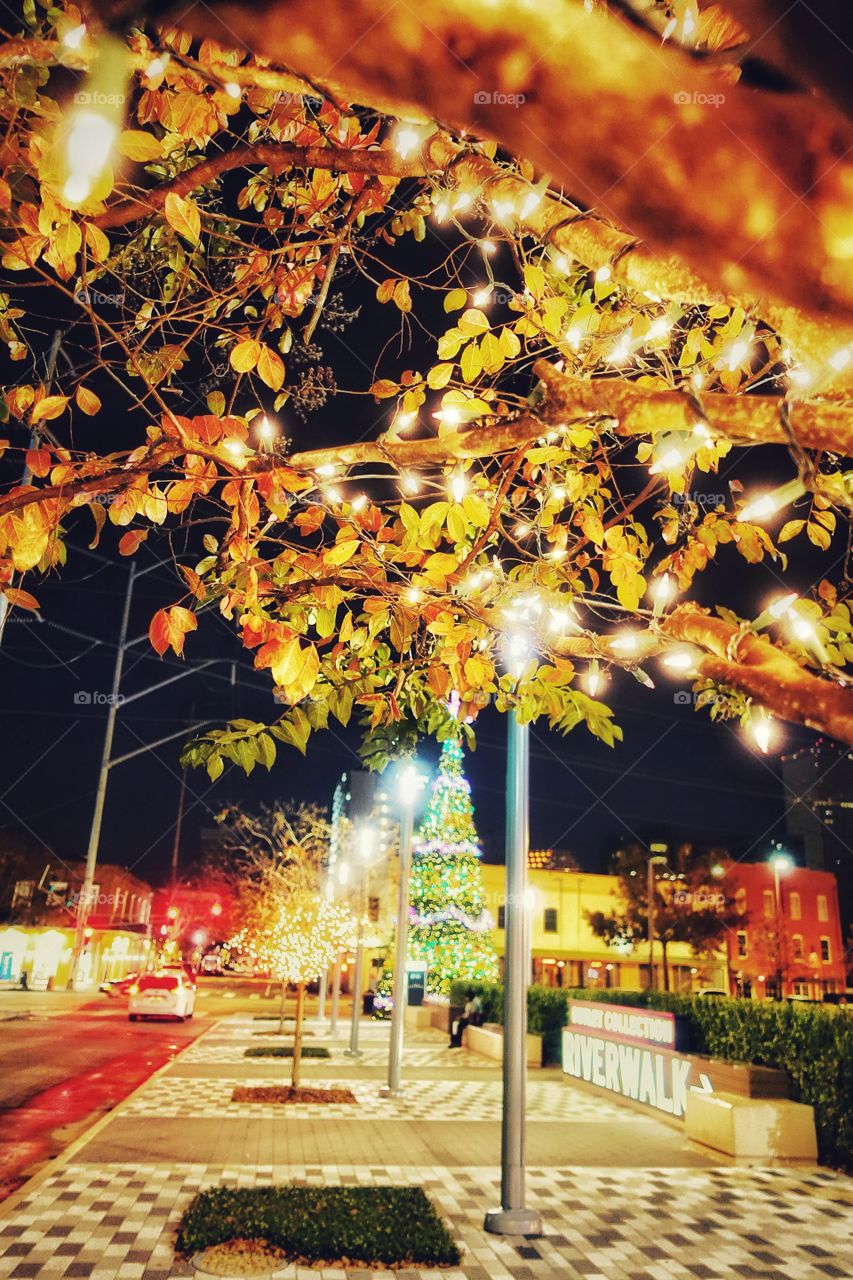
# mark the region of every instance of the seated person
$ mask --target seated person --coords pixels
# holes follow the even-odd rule
[[[450,1048],[462,1047],[461,1039],[464,1028],[470,1025],[479,1025],[482,1019],[482,1006],[479,996],[475,994],[474,990],[469,988],[466,993],[466,1000],[462,1016],[454,1020],[451,1027]]]

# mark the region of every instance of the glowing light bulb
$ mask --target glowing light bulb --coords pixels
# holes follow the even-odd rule
[[[77,206],[86,200],[92,189],[92,181],[84,175],[78,174],[73,174],[68,177],[63,186],[62,193],[63,199],[68,206]]]
[[[417,587],[410,587],[405,593],[405,598],[407,603],[414,605],[418,603],[422,600],[422,593]]]
[[[166,68],[168,60],[168,55],[162,55],[154,58],[147,66],[144,73],[145,77],[151,79],[155,79],[162,75]]]
[[[462,416],[459,410],[452,406],[450,406],[436,412],[432,415],[435,419],[449,426],[458,426],[462,420]]]
[[[412,473],[404,473],[401,477],[401,485],[404,491],[409,494],[416,494],[420,491],[421,485],[417,476]]]
[[[571,326],[567,331],[564,338],[567,344],[571,346],[575,350],[579,349],[580,342],[583,336],[583,331],[580,327]]]
[[[475,306],[480,307],[488,305],[491,297],[492,291],[491,287],[485,287],[477,291],[473,296],[473,302]]]
[[[462,191],[456,195],[453,201],[453,208],[458,211],[463,211],[469,208],[473,202],[473,195],[469,192]]]
[[[507,223],[514,219],[516,210],[514,204],[509,201],[496,200],[492,202],[491,208],[494,218],[498,221]]]
[[[667,604],[674,599],[677,593],[677,584],[675,579],[670,573],[665,573],[651,585],[651,589],[654,600],[653,612],[655,616],[660,615]]]
[[[461,472],[456,472],[451,478],[449,485],[450,496],[454,502],[458,503],[462,501],[468,489],[468,482],[466,476]]]
[[[119,132],[118,124],[98,112],[89,110],[83,110],[75,114],[65,142],[65,156],[71,175],[80,175],[93,179],[97,177],[109,161],[111,152]]]
[[[336,468],[334,464],[322,464],[315,469],[316,475],[322,478],[331,476],[335,474]]]
[[[740,519],[747,521],[763,520],[772,517],[779,510],[779,504],[774,494],[764,494],[747,503],[740,512]]]
[[[762,754],[768,754],[773,745],[775,737],[773,718],[763,708],[751,718],[749,728],[755,742]]]
[[[420,139],[418,132],[413,128],[406,126],[402,126],[396,132],[394,136],[394,148],[404,161],[416,150],[419,145]]]
[[[527,196],[521,204],[519,212],[522,219],[528,218],[541,203],[542,197],[540,193],[532,191]]]
[[[702,372],[697,370],[691,376],[691,383],[694,389],[698,390],[702,388],[706,379]]]
[[[570,269],[571,264],[569,258],[564,253],[556,253],[552,259],[552,264],[555,270],[566,275]]]
[[[637,633],[629,631],[624,631],[614,635],[611,639],[611,647],[615,650],[621,653],[626,654],[636,653],[638,648],[638,638]]]
[[[670,670],[678,672],[685,672],[691,670],[695,664],[695,658],[689,651],[676,651],[666,655],[662,660],[662,665]]]
[[[611,349],[607,356],[608,362],[617,365],[622,365],[628,362],[631,358],[631,348],[629,339],[626,337],[619,340]]]
[[[274,439],[277,433],[275,424],[264,414],[258,422],[258,435],[264,442],[269,443]]]
[[[65,33],[62,38],[62,44],[71,49],[78,49],[81,45],[86,35],[87,31],[86,25],[81,23]]]
[[[775,620],[779,620],[788,613],[799,598],[796,593],[789,593],[769,605],[766,612],[772,616]]]
[[[365,494],[362,493],[355,496],[351,501],[351,509],[356,512],[364,509],[367,504],[368,500]]]
[[[548,626],[550,630],[562,633],[566,631],[578,632],[580,627],[569,608],[555,608],[551,607],[548,611]]]
[[[668,335],[672,327],[671,323],[665,317],[659,317],[652,322],[646,336],[648,340],[656,340],[664,338]]]
[[[240,85],[236,82],[229,82],[224,85],[224,92],[234,100],[239,100],[243,94]]]
[[[849,348],[842,348],[829,357],[828,362],[833,369],[840,372],[851,362],[851,352]]]
[[[799,387],[807,387],[814,381],[815,375],[813,371],[802,367],[797,367],[789,370],[787,375],[790,382]]]
[[[743,339],[737,339],[730,345],[724,358],[726,366],[729,371],[735,371],[739,366],[745,362],[751,351],[751,343]]]
[[[342,496],[340,490],[335,487],[327,487],[324,491],[325,497],[330,504],[337,505],[342,501]]]
[[[530,526],[525,523],[519,523],[514,528],[513,532],[516,537],[523,537],[530,533]]]
[[[245,443],[241,440],[234,438],[230,438],[224,442],[223,447],[232,457],[235,463],[242,465],[246,461],[247,449]]]
[[[480,241],[480,247],[483,253],[490,255],[494,254],[497,248],[496,244],[492,241],[488,239]]]
[[[587,690],[590,696],[595,698],[605,685],[607,680],[606,674],[600,669],[597,662],[594,661],[590,663],[586,673],[585,682]]]
[[[597,269],[594,275],[595,282],[600,283],[608,281],[612,276],[612,268],[609,264],[605,264]]]

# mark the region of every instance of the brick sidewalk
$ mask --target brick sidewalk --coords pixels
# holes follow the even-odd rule
[[[158,1280],[194,1274],[190,1265],[175,1262],[172,1244],[180,1214],[200,1187],[294,1181],[315,1185],[411,1183],[425,1188],[464,1247],[463,1263],[453,1271],[400,1271],[400,1280],[682,1280],[843,1280],[853,1275],[853,1197],[849,1180],[826,1170],[728,1169],[688,1148],[679,1130],[612,1101],[593,1097],[553,1071],[531,1072],[528,1095],[528,1202],[543,1214],[547,1234],[540,1240],[501,1240],[482,1231],[483,1213],[499,1201],[500,1071],[467,1054],[449,1052],[444,1038],[431,1031],[407,1034],[407,1098],[381,1102],[375,1094],[387,1045],[387,1025],[364,1024],[364,1059],[356,1064],[342,1053],[343,1039],[331,1047],[331,1059],[306,1062],[305,1080],[346,1083],[358,1097],[357,1106],[254,1108],[229,1101],[234,1084],[286,1081],[289,1064],[244,1058],[244,1048],[265,1042],[251,1017],[226,1018],[170,1067],[143,1087],[72,1158],[42,1179],[0,1219],[0,1277],[90,1277],[94,1280]],[[367,1279],[371,1272],[289,1268],[279,1274],[315,1280]]]

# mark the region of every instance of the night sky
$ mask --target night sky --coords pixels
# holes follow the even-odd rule
[[[726,845],[738,856],[765,857],[772,839],[783,836],[783,792],[777,759],[757,757],[734,726],[711,725],[707,714],[673,700],[679,687],[655,669],[656,691],[645,690],[628,674],[617,674],[606,693],[626,734],[623,745],[608,750],[579,727],[566,739],[535,726],[532,744],[532,843],[569,849],[586,869],[601,869],[621,838],[688,839]],[[0,839],[24,840],[53,864],[85,855],[106,707],[74,697],[109,692],[129,563],[115,552],[120,531],[107,522],[97,553],[83,552],[94,532],[91,514],[83,509],[68,521],[69,562],[62,574],[43,582],[30,574],[25,584],[41,601],[43,622],[14,612],[0,647],[3,793],[0,797]],[[362,393],[374,378],[428,365],[434,348],[429,335],[447,327],[439,288],[419,295],[423,300],[400,339],[400,313],[376,303],[372,288],[348,279],[346,265],[337,279],[346,307],[361,307],[361,315],[340,334],[319,328],[317,339],[342,388],[362,390],[359,396],[338,395],[305,424],[285,409],[279,417],[296,447],[372,437],[383,429],[390,409]],[[122,709],[113,755],[120,755],[181,729],[193,719],[223,721],[235,715],[272,721],[278,712],[267,673],[254,673],[229,624],[209,609],[186,645],[189,664],[215,658],[218,664]],[[100,856],[156,881],[168,867],[179,788],[180,738],[111,772]],[[190,774],[182,853],[184,866],[199,852],[199,833],[225,804],[289,796],[328,804],[341,771],[358,766],[358,728],[312,737],[307,761],[283,745],[271,776],[258,769],[249,780],[232,765],[213,787],[203,772]],[[504,724],[488,710],[479,720],[477,752],[467,761],[486,857],[501,860],[503,836]],[[718,601],[749,615],[780,590],[780,579],[771,565],[745,566],[730,547],[722,549],[720,565],[699,581],[702,602]],[[117,449],[137,443],[143,427],[132,422],[107,382],[91,381],[108,409],[95,419],[75,419],[73,442],[77,448]],[[144,636],[154,610],[182,598],[186,588],[168,563],[137,582],[129,635]],[[29,337],[44,350],[56,325],[68,328],[65,348],[72,362],[88,359],[80,313],[56,317],[51,299],[30,292]],[[159,660],[144,639],[127,654],[122,692],[132,693],[186,668],[173,654]],[[449,232],[430,227],[426,246],[404,249],[421,274],[453,248]],[[196,382],[187,368],[181,413],[204,412],[202,395],[214,385]],[[140,571],[169,555],[168,540],[153,535],[135,558]],[[702,490],[726,493],[735,468],[731,458],[723,460],[720,477],[699,477]],[[798,577],[804,590],[821,571],[823,560],[804,555]],[[754,455],[739,453],[737,475],[767,484],[766,472],[750,474]],[[465,283],[476,285],[483,258],[469,247]],[[203,554],[197,543],[175,542],[176,553],[190,565]],[[781,750],[811,739],[808,733],[784,727]],[[9,453],[2,465],[2,480],[12,481],[17,464]],[[778,475],[790,475],[790,463],[779,450]],[[12,424],[13,441],[24,444],[24,432]],[[422,755],[436,759],[435,744],[425,744]]]

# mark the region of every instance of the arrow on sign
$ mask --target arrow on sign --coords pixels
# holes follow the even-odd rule
[[[691,1091],[707,1094],[713,1092],[713,1087],[707,1074],[700,1072],[699,1077],[700,1082],[699,1085],[691,1085]]]

